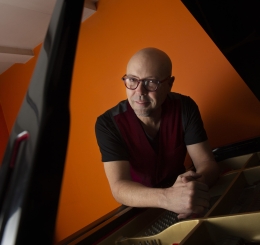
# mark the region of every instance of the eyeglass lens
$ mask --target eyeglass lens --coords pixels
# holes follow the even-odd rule
[[[143,83],[141,84],[149,91],[155,91],[157,89],[158,85],[158,81],[153,79],[141,80],[139,80],[135,78],[128,77],[124,77],[124,79],[123,79],[127,88],[134,90],[135,89],[138,87],[139,81]]]

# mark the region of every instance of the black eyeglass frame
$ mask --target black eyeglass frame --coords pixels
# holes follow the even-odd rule
[[[133,77],[131,77],[137,80],[137,86],[135,88],[131,88],[127,87],[125,79],[128,78],[129,78],[126,74],[121,78],[124,83],[124,84],[127,89],[134,90],[138,87],[141,82],[143,86],[147,91],[152,92],[156,91],[158,89],[159,85],[160,84],[170,79],[170,78],[174,78],[173,76],[169,76],[166,78],[165,79],[156,81],[157,82],[157,86],[155,90],[151,90],[147,89],[147,88],[144,83],[145,83],[145,81],[149,80],[148,78],[140,79]],[[152,80],[156,80],[154,79],[149,79]]]

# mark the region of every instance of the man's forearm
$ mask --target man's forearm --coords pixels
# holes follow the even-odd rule
[[[154,188],[143,186],[142,184],[128,180],[120,180],[112,190],[112,193],[114,197],[118,202],[127,206],[138,207],[148,207],[163,208],[162,201],[163,203],[164,194],[164,190],[160,188]]]
[[[204,211],[204,209],[208,207],[208,201],[209,197],[207,185],[198,181],[193,181],[187,182],[183,181],[183,175],[185,178],[194,177],[199,178],[199,175],[190,171],[178,176],[173,186],[166,188],[155,188],[147,187],[139,183],[132,181],[130,174],[130,164],[126,161],[117,161],[113,162],[108,162],[104,163],[105,170],[113,196],[118,202],[128,206],[137,207],[150,207],[161,208],[175,212],[185,214],[196,213],[200,213]]]
[[[200,180],[206,184],[210,187],[217,181],[220,172],[219,167],[215,161],[214,160],[212,161],[208,161],[204,163],[204,164],[199,167],[201,168],[196,169],[196,172],[202,175],[202,177],[198,180]]]
[[[206,184],[210,187],[211,186],[215,183],[219,176],[219,167],[217,163],[216,163],[209,144],[208,141],[204,141],[196,144],[191,145],[187,145],[187,149],[190,156],[194,164],[197,173],[201,174],[202,176],[203,177],[199,180],[202,182]]]
[[[137,207],[150,207],[161,208],[181,214],[202,213],[208,206],[208,201],[210,197],[208,193],[208,187],[204,184],[197,181],[192,181],[188,183],[184,183],[180,175],[173,186],[165,189],[161,188],[154,188],[146,187],[138,183],[134,182],[130,180],[121,180],[113,187],[112,192],[116,200],[121,203],[128,206]],[[192,173],[185,173],[185,176]]]

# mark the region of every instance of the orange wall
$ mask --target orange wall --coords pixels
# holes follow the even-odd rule
[[[173,74],[176,79],[172,90],[191,96],[199,106],[210,141],[212,148],[252,137],[259,136],[260,128],[260,104],[242,80],[184,6],[179,0],[108,0],[99,0],[98,10],[95,14],[82,24],[80,34],[73,78],[70,107],[71,111],[71,126],[69,144],[57,223],[56,236],[57,242],[105,214],[119,205],[112,198],[104,172],[94,133],[94,126],[97,116],[121,100],[125,99],[125,89],[120,79],[125,73],[125,65],[133,53],[142,48],[150,46],[160,48],[170,55],[173,63]],[[11,128],[19,107],[33,69],[33,59],[22,67],[16,65],[0,76],[0,99],[9,130]],[[7,91],[2,93],[2,88]]]

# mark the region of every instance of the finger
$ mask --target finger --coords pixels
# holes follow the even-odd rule
[[[197,181],[193,180],[193,181],[186,182],[186,186],[187,185],[189,189],[194,190],[199,190],[203,191],[208,192],[209,188],[208,185],[207,185],[204,183]]]
[[[193,191],[189,190],[186,189],[186,190],[182,192],[182,197],[181,199],[183,211],[184,209],[186,214],[192,212],[197,213],[201,212],[201,209],[208,208],[209,208],[210,204],[209,202],[210,198],[210,197],[209,193],[203,191],[197,190],[196,191],[192,190]]]
[[[194,205],[199,205],[205,207],[207,207],[207,209],[210,205],[210,201],[211,197],[209,193],[208,192],[200,191],[200,190],[196,192],[193,198],[194,198]]]
[[[185,219],[189,218],[192,213],[184,213],[182,214],[178,214],[177,217],[179,220]]]
[[[193,177],[189,176],[182,176],[182,178],[181,179],[183,183],[185,183],[195,180]]]
[[[208,210],[209,209],[202,206],[195,206],[192,208],[193,209],[186,212],[187,213],[182,213],[178,214],[177,218],[180,220],[181,219],[194,218],[204,216],[204,215]]]
[[[207,207],[199,206],[195,206],[195,207],[192,213],[197,215],[197,216],[206,214],[209,209]]]
[[[194,206],[196,207],[199,206],[206,208],[210,207],[209,206],[209,199],[211,199],[207,197],[209,196],[202,195],[198,197],[196,197],[194,198],[193,205]]]
[[[175,185],[185,186],[187,182],[190,182],[188,181],[183,180],[183,176],[181,175],[179,175],[176,180],[174,184]]]
[[[178,178],[177,178],[175,183],[189,183],[187,182],[195,180],[201,177],[202,175],[197,173],[193,171],[188,171],[178,176]]]
[[[201,177],[202,177],[202,175],[193,171],[188,171],[180,175],[183,177],[187,177],[187,176],[191,177],[195,179],[197,179]]]
[[[192,177],[192,176],[182,176],[181,180],[182,180],[183,183],[187,183],[191,181],[195,181],[197,179]]]
[[[201,198],[207,200],[209,203],[211,196],[208,192],[202,191],[199,190],[199,196],[198,194],[199,198]]]

